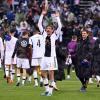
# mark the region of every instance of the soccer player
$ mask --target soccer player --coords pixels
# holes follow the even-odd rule
[[[8,83],[13,83],[15,71],[15,68],[14,68],[16,64],[16,58],[15,56],[13,63],[12,60],[12,55],[14,51],[15,45],[17,40],[18,39],[14,37],[14,32],[15,32],[12,28],[7,36],[6,34],[5,42],[4,40],[5,52],[5,71],[7,82]]]
[[[52,25],[48,25],[45,30],[42,25],[42,23],[44,15],[47,13],[44,9],[44,12],[43,10],[39,20],[38,25],[40,31],[43,36],[45,42],[44,45],[44,56],[41,62],[41,66],[40,67],[42,68],[40,68],[44,82],[45,90],[45,92],[40,95],[51,96],[53,92],[53,86],[55,85],[54,78],[54,70],[58,70],[56,55],[55,45],[55,41],[58,39],[59,35],[59,34],[61,31],[62,26],[61,23],[59,16],[59,15],[58,11],[55,15],[57,19],[58,25],[58,27],[55,31],[54,28]],[[47,75],[47,71],[49,75],[50,85],[49,87],[49,84]]]
[[[23,33],[21,38],[17,40],[14,52],[13,53],[12,57],[13,59],[16,53],[17,59],[17,85],[15,86],[19,86],[20,84],[20,77],[21,75],[20,70],[22,67],[23,72],[22,77],[22,85],[24,86],[25,85],[26,75],[26,69],[30,68],[29,61],[29,57],[28,52],[30,52],[29,49],[29,35],[28,37],[29,33],[27,31],[23,32]]]
[[[33,75],[35,83],[34,87],[35,86],[38,86],[38,73],[37,75],[38,68],[40,65],[43,55],[43,45],[44,41],[43,43],[44,40],[42,34],[41,36],[39,32],[34,32],[34,34],[31,38],[30,36],[29,43],[32,49],[32,57],[31,66],[34,68]],[[40,75],[40,83],[42,86],[43,81],[42,77]]]

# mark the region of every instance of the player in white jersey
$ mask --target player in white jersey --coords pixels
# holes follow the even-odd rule
[[[12,55],[14,51],[15,45],[17,40],[18,39],[14,37],[14,31],[12,28],[9,33],[6,37],[5,42],[4,40],[5,52],[5,70],[7,81],[7,83],[12,83],[14,79],[15,70],[14,66],[15,68],[16,62],[16,58],[15,56],[13,63],[12,60]],[[8,38],[8,39],[7,40],[7,38]]]
[[[45,89],[45,93],[41,94],[47,96],[51,96],[53,91],[53,86],[55,85],[54,78],[54,70],[57,70],[58,69],[56,56],[55,43],[55,42],[58,38],[61,32],[61,28],[62,28],[61,22],[59,17],[59,13],[57,11],[55,15],[58,23],[58,27],[57,30],[54,30],[54,27],[50,25],[47,26],[45,30],[42,25],[43,18],[46,13],[46,11],[42,11],[42,13],[39,20],[38,25],[40,31],[44,38],[45,43],[44,44],[44,56],[41,63],[41,68],[40,68],[41,70],[44,82]],[[50,87],[49,84],[47,74],[47,70],[48,71],[50,82]]]
[[[4,54],[4,48],[2,38],[0,36],[0,67],[1,69],[1,64],[3,60]]]
[[[32,51],[32,56],[31,65],[33,68],[34,69],[33,74],[34,79],[35,83],[34,87],[35,86],[38,86],[38,76],[37,71],[38,73],[38,67],[39,67],[44,53],[43,52],[43,42],[44,44],[43,40],[44,42],[43,36],[38,33],[40,32],[34,32],[34,34],[31,38],[30,36],[29,43],[31,45]],[[41,75],[40,77],[40,84],[41,86],[43,81]]]

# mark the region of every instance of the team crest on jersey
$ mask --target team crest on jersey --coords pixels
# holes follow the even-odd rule
[[[27,47],[27,41],[23,40],[21,43],[22,48],[23,47]]]

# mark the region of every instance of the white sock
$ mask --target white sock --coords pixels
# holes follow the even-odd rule
[[[37,71],[34,71],[33,74],[35,85],[38,85],[38,78]]]
[[[9,77],[9,68],[5,68],[5,71],[6,77]]]
[[[30,82],[31,82],[32,77],[30,75],[28,78],[29,83]]]
[[[43,79],[40,75],[40,82],[43,82]]]
[[[53,87],[55,84],[54,80],[53,82],[52,80],[49,87],[49,93],[52,94],[53,92]]]
[[[52,87],[57,87],[56,84],[56,82],[54,80],[52,84],[54,86]]]
[[[26,77],[23,77],[22,80],[22,85],[26,84],[25,83]]]
[[[17,82],[20,83],[20,74],[17,74]]]
[[[12,80],[14,80],[15,72],[14,68],[13,70],[12,68],[11,79]]]
[[[45,89],[45,92],[49,92],[49,86],[48,79],[46,77],[43,81]]]
[[[33,77],[36,78],[38,78],[37,71],[34,71],[33,73]]]
[[[10,79],[12,76],[12,68],[10,66]]]
[[[36,79],[34,79],[35,85],[38,85],[38,80]]]

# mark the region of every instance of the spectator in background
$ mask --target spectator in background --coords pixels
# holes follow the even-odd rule
[[[88,25],[92,26],[93,24],[93,20],[89,18],[88,18],[85,23],[85,27]]]
[[[15,15],[13,11],[11,10],[9,11],[8,11],[6,15],[8,20],[8,23],[11,24],[11,22],[15,20]]]
[[[31,10],[30,8],[26,15],[26,20],[28,24],[32,27],[34,25],[34,21],[33,17],[34,17],[32,12],[32,8]]]
[[[37,26],[40,15],[39,16],[38,12],[35,12],[35,14],[33,18],[35,26]]]
[[[67,79],[70,79],[70,68],[72,67],[73,72],[75,70],[73,69],[77,66],[76,61],[76,56],[77,42],[77,36],[75,35],[73,35],[71,40],[68,44],[67,47],[67,51],[68,57],[70,57],[69,61],[71,58],[72,62],[70,62],[70,61],[66,63],[67,65]]]
[[[7,0],[7,2],[11,10],[13,10],[13,8],[12,4],[13,0]]]
[[[21,20],[20,24],[20,28],[22,33],[30,28],[29,27],[29,26],[25,19],[24,19],[22,20]]]
[[[19,1],[21,0],[13,0],[12,3],[13,7],[13,11],[15,11],[16,12],[19,5]]]
[[[98,25],[94,25],[93,29],[92,27],[93,37],[95,37],[96,39],[97,35],[97,34],[100,28],[99,29]]]
[[[18,10],[15,15],[15,21],[17,24],[21,24],[20,23],[22,20],[23,18],[24,20],[26,15],[19,9]]]

